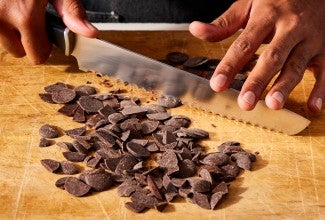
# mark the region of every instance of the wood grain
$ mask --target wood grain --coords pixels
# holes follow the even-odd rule
[[[204,129],[210,132],[211,138],[201,143],[209,150],[215,150],[220,143],[229,140],[240,141],[246,150],[260,153],[252,171],[247,171],[231,184],[229,197],[214,211],[205,210],[183,200],[178,200],[170,205],[164,213],[151,210],[142,214],[134,214],[123,207],[128,198],[119,198],[114,189],[82,198],[76,198],[55,187],[54,183],[61,176],[47,172],[40,164],[41,159],[48,158],[63,160],[62,151],[59,147],[38,148],[39,136],[38,129],[45,123],[55,124],[65,130],[80,125],[55,112],[60,106],[43,103],[37,95],[42,92],[44,86],[60,81],[76,86],[89,82],[101,92],[111,89],[101,84],[105,78],[91,73],[82,73],[78,70],[75,60],[70,57],[65,57],[56,48],[46,64],[37,66],[29,64],[27,59],[16,59],[0,49],[0,204],[0,219],[165,219],[266,219],[270,218],[289,219],[325,219],[325,145],[325,112],[314,116],[306,109],[305,104],[314,82],[312,74],[306,73],[303,80],[292,93],[286,107],[312,120],[311,125],[299,135],[287,136],[229,120],[184,106],[172,110],[172,114],[184,114],[193,119],[192,126]],[[152,32],[102,32],[102,38],[155,59],[163,59],[168,52],[181,51],[192,55],[203,55],[213,58],[222,58],[234,38],[218,43],[203,43],[184,31],[172,32]],[[127,90],[131,96],[138,96],[142,102],[151,101],[153,94],[148,92],[112,81],[114,88],[121,87]],[[64,136],[57,140],[70,140]]]

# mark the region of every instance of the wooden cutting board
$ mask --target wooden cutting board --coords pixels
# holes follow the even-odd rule
[[[90,73],[80,73],[74,59],[66,57],[56,49],[46,64],[37,66],[29,64],[27,59],[15,59],[0,49],[0,196],[0,219],[167,219],[263,219],[267,218],[292,219],[325,219],[325,112],[315,115],[311,114],[305,107],[305,103],[314,83],[312,73],[306,73],[303,80],[294,90],[286,107],[310,119],[313,123],[305,130],[297,136],[288,136],[226,119],[198,110],[183,106],[172,110],[172,114],[182,114],[191,118],[193,127],[201,128],[210,132],[210,139],[202,143],[208,151],[215,150],[220,143],[230,140],[239,141],[246,150],[252,152],[260,152],[252,171],[245,171],[231,184],[229,195],[216,210],[206,210],[183,200],[176,200],[162,214],[155,210],[150,210],[142,214],[135,214],[126,209],[124,204],[129,198],[119,198],[114,189],[82,198],[77,198],[54,186],[55,181],[61,176],[47,171],[40,164],[41,159],[49,158],[63,160],[62,149],[54,145],[47,148],[38,147],[40,136],[37,130],[45,123],[56,125],[64,129],[76,128],[80,125],[57,113],[58,105],[47,104],[40,100],[38,94],[43,92],[44,86],[60,81],[75,86],[90,83],[101,92],[120,87],[127,90],[130,95],[139,97],[143,103],[154,98],[154,94],[129,86],[125,86],[112,80]],[[212,58],[222,58],[234,37],[219,43],[203,43],[184,31],[176,32],[103,32],[102,38],[156,59],[163,59],[168,52],[179,51],[193,55],[202,55]],[[109,88],[102,83],[107,79],[112,84]],[[56,141],[70,140],[66,137],[61,137]]]

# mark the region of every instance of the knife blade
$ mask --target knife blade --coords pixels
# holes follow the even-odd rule
[[[231,89],[221,92],[216,93],[210,88],[208,79],[203,78],[152,59],[123,48],[100,39],[90,39],[74,33],[69,30],[56,15],[47,15],[47,21],[48,31],[51,41],[58,47],[62,49],[67,56],[72,55],[77,59],[79,69],[86,71],[91,71],[113,77],[145,89],[154,91],[159,95],[175,96],[180,98],[184,104],[231,119],[289,135],[297,134],[303,130],[310,124],[309,120],[287,109],[276,110],[272,110],[268,108],[263,100],[259,101],[254,109],[250,111],[245,111],[239,108],[237,103],[238,91]]]

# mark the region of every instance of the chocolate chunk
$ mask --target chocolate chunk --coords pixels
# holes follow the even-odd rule
[[[50,159],[42,159],[41,162],[42,165],[49,171],[53,173],[57,171],[60,167],[60,163],[57,161]]]
[[[53,145],[53,141],[46,138],[41,138],[39,143],[39,147],[49,147],[49,146]]]
[[[73,121],[82,123],[86,121],[85,111],[80,107],[77,107],[77,108],[74,115],[73,116]]]
[[[64,190],[65,188],[65,183],[68,178],[71,178],[69,177],[63,177],[59,179],[55,182],[55,186]]]
[[[236,160],[237,165],[241,168],[245,169],[246,170],[251,170],[252,162],[255,162],[256,160],[256,159],[255,155],[250,153],[244,152],[238,152],[236,153],[231,155],[231,157],[235,162]]]
[[[42,137],[47,138],[55,138],[59,137],[60,133],[57,127],[47,124],[44,125],[39,129],[39,133]]]
[[[155,209],[159,211],[160,212],[162,212],[168,205],[168,203],[166,202],[158,202],[154,204]]]
[[[113,113],[115,113],[115,111],[111,106],[107,105],[105,106],[101,109],[98,111],[100,115],[104,117],[105,118],[106,118]]]
[[[100,101],[96,99],[89,96],[83,96],[79,98],[78,103],[81,108],[88,113],[94,113],[98,112],[102,107],[103,109],[103,105],[102,101]]]
[[[203,56],[194,56],[196,57],[192,57],[188,59],[185,63],[183,63],[184,66],[190,68],[195,68],[200,67],[207,63],[209,60],[209,59]]]
[[[63,156],[68,160],[72,162],[81,162],[85,159],[87,155],[83,153],[78,152],[74,152],[66,151],[68,152],[63,152]]]
[[[209,182],[212,184],[213,183],[213,179],[210,173],[207,169],[203,168],[204,169],[200,169],[199,174],[200,177]]]
[[[148,187],[151,192],[156,198],[160,200],[164,200],[163,196],[160,191],[155,181],[152,177],[153,176],[148,175],[147,178],[147,183]]]
[[[147,207],[142,204],[135,202],[126,202],[125,205],[126,208],[136,213],[140,213],[144,211],[146,208]]]
[[[64,131],[66,135],[71,136],[79,136],[83,135],[86,131],[86,127],[84,126],[82,127],[76,128],[68,130],[66,130]]]
[[[133,156],[129,154],[125,154],[120,160],[117,166],[116,165],[115,173],[118,174],[122,174],[124,170],[125,171],[129,171],[133,170],[133,168],[139,161]]]
[[[164,96],[160,96],[157,101],[159,105],[160,105],[167,108],[174,108],[179,106],[182,105],[181,100],[177,97],[173,96],[169,96],[165,95]]]
[[[141,129],[142,133],[148,135],[146,134],[150,134],[154,132],[158,127],[160,123],[159,121],[146,120],[142,122],[141,123]]]
[[[158,113],[166,112],[165,106],[164,108],[163,106],[156,104],[149,104],[151,105],[142,106],[147,110],[147,114]]]
[[[122,121],[123,120],[127,118],[128,117],[122,114],[123,113],[115,112],[117,113],[113,113],[108,116],[108,119],[110,123],[115,124]]]
[[[240,173],[240,169],[237,164],[227,164],[223,166],[221,166],[221,169],[224,173],[223,178],[228,181],[230,180],[234,180],[239,174]]]
[[[112,179],[111,174],[107,173],[109,172],[106,172],[102,173],[91,173],[86,175],[85,178],[85,183],[90,186],[91,186],[92,189],[98,192],[103,191],[109,189],[112,185]]]
[[[117,187],[117,194],[121,197],[128,197],[137,190],[141,189],[141,188],[137,183],[135,180],[129,180],[131,179],[124,181],[122,184]]]
[[[189,59],[189,56],[187,54],[179,52],[171,52],[167,54],[166,59],[171,62],[175,64],[182,64]]]
[[[226,142],[225,142],[218,146],[218,150],[222,153],[224,153],[230,155],[234,153],[240,152],[244,151],[241,147],[239,142],[232,141],[228,141]]]
[[[153,113],[149,114],[146,115],[148,119],[158,121],[163,121],[169,119],[171,116],[169,112],[161,112],[157,113]]]
[[[52,100],[56,103],[67,103],[73,100],[76,96],[76,94],[74,90],[66,88],[67,89],[63,89],[55,91],[52,94]]]
[[[216,209],[215,208],[219,203],[223,196],[223,194],[219,192],[215,192],[217,193],[212,194],[210,201],[210,205],[212,210]]]
[[[75,164],[67,161],[61,161],[60,163],[62,172],[65,174],[70,174],[70,175],[79,173],[79,170]]]
[[[207,131],[197,128],[182,128],[184,127],[180,128],[179,132],[184,134],[188,137],[190,137],[202,139],[207,138],[209,137],[209,133]]]
[[[188,127],[190,125],[191,121],[188,117],[180,115],[176,115],[172,116],[172,117],[163,123],[166,125],[175,127],[175,129],[178,129],[182,127]]]
[[[155,203],[156,203],[156,199],[153,196],[149,195],[143,191],[137,191],[133,193],[130,198],[131,198],[131,201],[134,202],[141,204],[148,208],[153,208]]]
[[[66,150],[74,152],[77,150],[73,147],[73,144],[68,142],[57,142],[56,145]]]
[[[192,186],[192,190],[193,192],[204,193],[209,192],[211,187],[211,183],[209,181],[195,177],[189,179],[190,185]]]
[[[39,97],[44,101],[48,103],[54,104],[55,103],[52,98],[52,94],[50,93],[41,93],[43,94],[39,94]]]
[[[126,144],[126,149],[127,147],[128,152],[137,158],[148,158],[150,156],[150,152],[145,148],[141,146],[141,145],[131,141]]]
[[[186,178],[194,176],[196,173],[196,164],[191,160],[187,159],[180,161],[179,168],[178,177],[181,178]]]
[[[52,93],[59,90],[68,88],[68,87],[65,83],[59,82],[57,82],[57,83],[49,85],[45,87],[44,86],[44,90],[48,93]]]
[[[217,152],[215,153],[211,153],[206,155],[200,162],[203,164],[209,165],[212,166],[218,166],[227,164],[229,160],[229,156],[223,153]]]
[[[77,94],[82,95],[92,95],[97,93],[95,88],[91,86],[85,85],[81,85],[74,88],[74,90],[75,90]]]
[[[209,202],[208,196],[206,194],[194,192],[193,196],[193,200],[195,203],[196,204],[201,207],[207,209],[211,209],[211,206]]]
[[[79,106],[77,103],[68,103],[66,104],[59,109],[58,112],[64,115],[69,116],[69,117],[74,116],[74,115],[76,112]]]
[[[128,115],[141,114],[146,113],[147,110],[144,108],[140,106],[134,105],[136,106],[130,105],[129,106],[125,106],[123,110],[120,112],[124,115]]]
[[[91,187],[88,185],[84,183],[77,178],[73,177],[69,177],[65,182],[64,187],[67,192],[77,197],[79,197],[84,196],[90,192]]]
[[[176,154],[172,151],[167,151],[163,153],[161,157],[158,161],[158,164],[162,167],[164,167],[168,169],[168,174],[171,174],[178,171],[179,169],[178,164],[178,160]]]

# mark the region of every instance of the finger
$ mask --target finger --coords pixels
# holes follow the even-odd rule
[[[319,57],[320,63],[312,69],[314,73],[316,80],[316,81],[312,90],[309,97],[308,102],[307,104],[309,109],[314,112],[319,112],[322,110],[323,104],[325,100],[325,56],[321,57],[323,58]]]
[[[300,43],[295,48],[290,54],[288,58],[283,67],[279,76],[274,83],[272,87],[268,93],[265,99],[266,105],[271,109],[277,110],[283,108],[285,102],[287,98],[291,92],[302,79],[305,71],[309,63],[313,56],[312,53],[312,48],[309,48]]]
[[[61,16],[63,21],[71,31],[75,33],[80,34],[86,37],[96,37],[100,34],[99,33],[98,29],[91,24],[86,18],[85,10],[84,9],[79,1],[75,0],[52,0],[51,2],[57,11],[60,16]]]
[[[197,21],[192,22],[189,27],[189,31],[196,37],[200,39],[213,42],[222,40],[233,35],[236,31],[244,26],[248,20],[249,12],[251,5],[251,1],[244,1],[240,0],[232,4],[229,9],[216,19],[209,24]]]
[[[266,21],[265,22],[255,19],[248,22],[247,26],[239,36],[232,44],[223,58],[217,67],[210,81],[210,85],[212,89],[218,92],[228,88],[234,77],[244,66],[259,47],[267,35],[272,31],[274,26],[273,23]]]
[[[0,34],[0,44],[4,50],[11,54],[15,57],[19,58],[25,56],[25,51],[21,43],[20,39],[19,32],[15,30],[12,28],[6,27],[5,25],[1,25]]]
[[[292,49],[299,43],[297,35],[293,34],[289,31],[278,28],[273,39],[270,43],[265,49],[260,56],[253,70],[252,70],[243,86],[241,91],[238,97],[238,103],[241,108],[245,110],[252,110],[255,106],[257,102],[260,98],[263,92],[273,77],[280,71],[284,64]]]
[[[16,25],[20,32],[21,36],[21,41],[24,48],[27,56],[30,61],[34,64],[39,64],[44,63],[49,56],[52,48],[49,42],[46,30],[45,17],[45,11],[36,11],[39,13],[34,13],[32,12],[30,17],[26,18],[23,22],[21,21]]]

